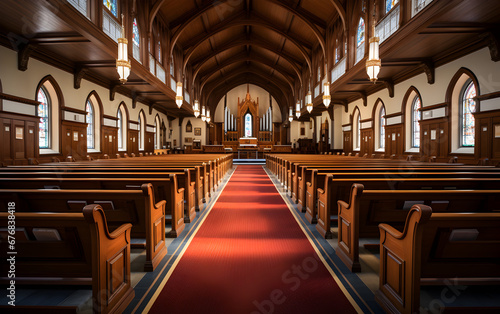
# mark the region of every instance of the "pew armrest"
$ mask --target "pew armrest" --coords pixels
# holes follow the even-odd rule
[[[350,206],[350,204],[348,204],[344,201],[340,200],[338,200],[338,204],[339,208],[344,208],[348,209]],[[320,190],[319,188],[318,190]]]
[[[177,191],[178,194],[182,194],[183,196],[185,189],[183,188],[179,188]]]
[[[321,188],[318,188],[317,190],[318,194],[319,194],[323,195],[325,192],[325,190]]]
[[[154,205],[155,209],[158,209],[163,207],[164,209],[165,207],[167,202],[165,201],[167,200],[162,200],[160,201],[155,204]]]

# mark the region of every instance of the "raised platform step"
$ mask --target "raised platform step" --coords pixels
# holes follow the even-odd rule
[[[233,164],[250,164],[265,165],[266,161],[265,159],[233,159]]]

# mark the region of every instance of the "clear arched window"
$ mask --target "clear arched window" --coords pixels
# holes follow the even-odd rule
[[[118,148],[121,149],[123,148],[123,130],[122,125],[123,119],[122,114],[120,109],[119,108],[117,116],[118,120]]]
[[[37,101],[41,103],[38,106],[38,117],[40,118],[39,127],[39,148],[42,149],[50,148],[50,115],[51,107],[50,109],[51,104],[49,95],[45,88],[41,87],[38,92],[37,97]]]
[[[156,149],[161,149],[161,129],[160,120],[158,116],[156,116],[155,123],[155,136],[154,145]]]
[[[386,11],[384,12],[388,13],[399,1],[400,0],[387,0],[385,1],[386,3]]]
[[[380,108],[379,119],[379,148],[381,149],[385,148],[385,126],[386,122],[385,115],[385,108],[382,106],[381,110]]]
[[[461,146],[466,147],[474,147],[475,127],[475,119],[473,114],[476,108],[476,102],[474,99],[476,96],[476,88],[473,82],[469,79],[464,86],[461,94],[460,103],[460,132]]]
[[[118,15],[117,0],[103,0],[103,4],[116,18]]]
[[[252,116],[250,113],[246,113],[244,117],[245,125],[244,131],[245,137],[252,137]]]
[[[133,26],[132,30],[133,30],[132,34],[133,48],[133,55],[136,60],[140,61],[140,35],[138,26],[136,18],[134,18],[133,22]]]
[[[146,127],[145,124],[145,120],[144,113],[141,111],[139,114],[138,120],[139,122],[139,148],[140,150],[144,150],[145,146],[145,131]]]
[[[86,108],[87,114],[86,118],[87,126],[87,149],[94,149],[95,147],[95,138],[94,136],[95,132],[95,128],[94,117],[95,117],[94,113],[94,109],[93,105],[89,99],[86,104]]]
[[[359,149],[360,149],[361,137],[361,119],[359,113],[357,119],[357,124],[356,137],[357,139],[356,144],[356,148]]]
[[[411,124],[412,130],[411,128],[412,140],[412,148],[419,148],[420,146],[420,126],[419,122],[421,118],[421,113],[419,109],[421,108],[421,101],[419,96],[415,96],[415,97],[412,104],[412,114],[411,118],[412,118]]]
[[[363,59],[365,54],[365,23],[363,18],[360,18],[357,30],[356,43],[356,63]]]

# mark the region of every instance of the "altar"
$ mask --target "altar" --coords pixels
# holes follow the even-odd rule
[[[257,138],[253,137],[243,137],[239,139],[239,145],[237,150],[238,154],[238,158],[236,159],[258,159],[258,142]]]

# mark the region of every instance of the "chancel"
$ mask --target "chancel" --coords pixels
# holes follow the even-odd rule
[[[0,282],[0,313],[218,313],[500,313],[500,42],[500,1],[448,0],[61,0],[25,1],[3,0],[0,12]]]

